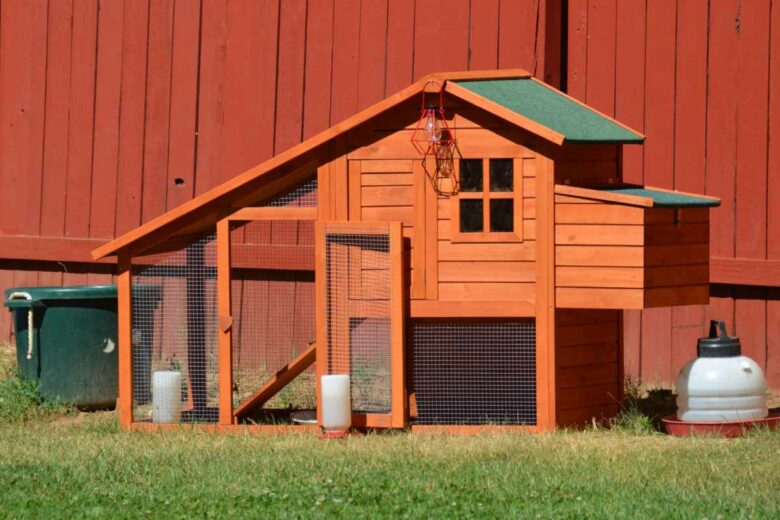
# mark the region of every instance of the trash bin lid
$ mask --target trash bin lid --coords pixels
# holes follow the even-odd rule
[[[57,287],[26,287],[6,289],[4,293],[4,305],[10,308],[29,307],[37,304],[40,305],[43,301],[82,299],[108,299],[117,297],[117,290],[115,285],[101,285],[99,286],[79,286]],[[20,297],[20,293],[29,295],[30,299]],[[17,295],[12,300],[11,295]]]

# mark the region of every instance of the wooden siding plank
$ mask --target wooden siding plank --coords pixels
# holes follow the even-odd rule
[[[469,19],[470,6],[468,0],[430,0],[425,2],[416,2],[415,6],[414,57],[414,78],[418,78],[427,73],[468,69]],[[446,45],[441,44],[446,41]]]
[[[358,80],[357,103],[357,109],[361,110],[385,98],[386,94],[385,66],[387,38],[386,38],[388,22],[387,16],[388,10],[388,0],[362,0],[360,5],[358,67],[357,76]]]
[[[117,211],[117,196],[106,196],[117,192],[118,158],[120,146],[120,107],[123,61],[123,25],[124,9],[121,3],[112,2],[101,4],[98,15],[97,64],[95,91],[95,112],[93,158],[93,170],[90,212],[89,237],[110,238],[114,237]],[[188,153],[193,156],[191,148]]]
[[[50,2],[48,17],[46,80],[45,133],[44,137],[42,183],[42,199],[46,201],[45,208],[41,208],[40,217],[40,233],[45,236],[64,236],[65,203],[67,188],[67,169],[63,167],[67,162],[68,146],[72,27],[73,2],[60,0]],[[114,222],[113,197],[102,197],[112,204],[107,215],[109,221]],[[5,197],[0,196],[0,204],[6,206]],[[113,225],[109,232],[105,237],[113,237]],[[112,170],[106,171],[106,177],[110,179]],[[107,14],[118,10],[107,8]],[[121,60],[113,60],[119,66]],[[95,134],[96,141],[102,137]],[[113,193],[112,189],[104,193]]]
[[[121,78],[119,133],[120,139],[118,157],[116,191],[122,196],[117,196],[115,235],[127,232],[141,223],[143,155],[143,139],[148,19],[148,4],[144,2],[125,2],[124,6],[123,21],[122,73]]]
[[[0,75],[0,172],[0,231],[11,234],[28,233],[37,233],[40,225],[41,197],[41,184],[40,171],[42,167],[45,113],[47,3],[39,2],[4,2],[0,8],[0,65],[2,69]]]
[[[646,248],[639,246],[567,246],[557,245],[555,251],[556,256],[555,261],[556,266],[590,266],[641,267],[645,262],[644,257]]]
[[[643,224],[645,212],[641,208],[626,206],[602,204],[587,207],[587,209],[583,209],[581,204],[556,204],[556,215],[555,213],[556,224]]]
[[[469,52],[468,69],[474,70],[498,69],[498,40],[500,31],[496,30],[499,23],[499,0],[481,0],[471,2],[470,11],[469,40]]]
[[[408,173],[392,173],[370,174],[363,173],[361,180],[362,186],[412,186],[414,183],[413,175]],[[361,163],[372,162],[378,162],[376,161],[361,161]]]
[[[439,281],[439,298],[442,300],[462,300],[466,299],[500,301],[523,301],[534,302],[534,283],[517,283],[511,282],[503,283],[445,282]]]
[[[361,191],[361,203],[364,208],[371,207],[394,206],[412,206],[415,199],[415,189],[411,186],[383,186],[381,187],[363,187]]]
[[[448,241],[438,241],[438,255],[440,261],[535,261],[536,244],[532,242],[512,243],[493,243],[489,244],[467,243],[454,244]]]
[[[144,172],[142,192],[142,221],[147,221],[165,212],[167,208],[167,196],[168,158],[170,131],[170,111],[172,64],[173,23],[174,9],[173,3],[150,1],[147,66],[143,163]]]
[[[278,153],[301,142],[303,134],[302,122],[303,118],[305,58],[305,43],[308,11],[306,0],[290,0],[280,3],[277,70],[276,74],[277,88],[274,152]]]
[[[644,269],[636,267],[578,267],[556,267],[555,272],[556,278],[555,282],[557,287],[604,287],[627,288],[642,288],[644,284]]]
[[[197,108],[199,44],[200,40],[201,7],[200,2],[179,3],[174,10],[172,51],[169,137],[167,192],[166,209],[174,208],[192,198],[195,186],[195,172],[196,120]]]
[[[539,16],[542,2],[517,2],[510,0],[500,0],[499,11],[500,9],[498,52],[498,67],[502,69],[520,67],[528,70],[535,74],[540,74],[541,71],[534,70],[536,65],[541,65],[534,52],[533,35],[537,34],[538,28],[537,24],[541,23]]]
[[[642,226],[622,225],[580,225],[560,224],[555,226],[555,245],[617,245],[640,246],[645,244],[645,231]]]
[[[439,282],[535,282],[535,267],[533,262],[479,262],[475,261],[467,262],[439,262]]]
[[[413,160],[407,159],[409,160],[368,160],[362,161],[361,169],[364,174],[369,173],[392,173],[411,172],[413,171],[412,166]]]
[[[305,68],[305,85],[311,88],[304,88],[303,138],[307,139],[328,128],[330,123],[331,75],[333,40],[333,30],[334,2],[330,0],[309,0],[308,9],[311,16],[307,16]]]
[[[586,83],[587,103],[604,114],[611,116],[615,115],[616,46],[617,0],[589,0],[588,5],[588,41],[586,61]]]
[[[388,17],[386,38],[387,42],[386,55],[386,93],[390,94],[408,86],[416,79],[413,69],[414,65],[415,27],[415,0],[393,0],[388,3],[387,17]]]
[[[615,81],[615,114],[616,118],[637,130],[645,133],[645,72],[646,50],[646,2],[617,2]],[[624,146],[622,152],[623,181],[642,184],[643,178],[644,146]]]
[[[330,125],[335,124],[356,113],[358,105],[359,73],[360,13],[360,0],[345,0],[334,4],[334,18],[333,41],[330,111]]]
[[[410,317],[417,318],[451,318],[456,317],[471,318],[534,317],[535,307],[533,301],[503,301],[455,300],[451,301],[443,300],[413,300],[410,304]]]
[[[592,308],[615,309],[643,309],[643,293],[642,289],[612,288],[556,288],[556,304],[558,308],[583,308],[588,309]]]

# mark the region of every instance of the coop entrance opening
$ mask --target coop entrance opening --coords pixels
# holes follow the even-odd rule
[[[317,235],[321,252],[317,262],[318,309],[321,313],[324,325],[319,332],[317,357],[319,374],[349,374],[350,378],[352,425],[371,427],[401,427],[405,424],[403,357],[403,324],[402,249],[400,224],[328,223],[319,225]]]

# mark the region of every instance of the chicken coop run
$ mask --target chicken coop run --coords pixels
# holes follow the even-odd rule
[[[136,429],[172,427],[154,418],[163,391],[155,388],[160,374],[172,374],[165,395],[175,412],[165,421],[221,431],[240,428],[272,431],[313,429],[322,421],[320,376],[349,374],[353,427],[469,432],[496,429],[543,431],[615,416],[622,394],[622,310],[707,303],[709,295],[709,208],[719,204],[715,198],[623,183],[621,166],[623,146],[641,146],[644,136],[572,99],[521,70],[434,74],[92,252],[95,259],[116,254],[119,265],[119,409],[121,425]]]

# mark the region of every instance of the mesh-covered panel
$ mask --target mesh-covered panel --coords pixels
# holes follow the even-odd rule
[[[261,202],[259,205],[265,207],[317,207],[318,203],[317,178],[316,174],[299,185],[284,193]]]
[[[164,403],[167,408],[168,419],[180,417],[181,422],[216,422],[218,415],[217,317],[216,265],[215,232],[202,235],[176,237],[157,247],[158,254],[133,258],[132,286],[133,388],[133,414],[136,421],[150,420],[152,416],[152,401],[156,390],[158,403]],[[178,404],[175,398],[162,396],[165,390],[159,382],[156,388],[152,382],[157,372],[177,372],[181,374]],[[160,380],[169,374],[158,374]],[[179,376],[166,381],[179,381]]]
[[[326,230],[326,270],[328,362],[325,374],[350,374],[352,410],[357,413],[389,413],[391,409],[391,336],[390,331],[391,281],[390,237],[388,229],[350,228],[341,227]]]
[[[231,229],[231,286],[233,325],[232,330],[232,344],[234,395],[234,405],[238,406],[263,386],[277,372],[315,342],[314,261],[314,221],[253,221],[234,225]],[[313,367],[299,376],[264,406],[269,409],[314,409],[316,405],[315,380]]]
[[[535,322],[531,320],[515,321],[434,321],[410,320],[409,339],[411,354],[408,358],[410,385],[414,392],[417,412],[414,422],[418,424],[477,425],[492,424],[535,425],[536,418]]]

